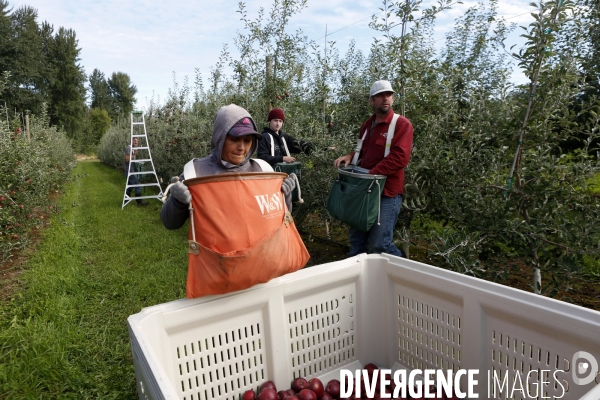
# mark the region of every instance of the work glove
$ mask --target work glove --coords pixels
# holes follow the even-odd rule
[[[282,184],[281,189],[286,196],[290,195],[296,186],[295,180],[292,177],[288,176],[288,177],[284,179]]]
[[[184,204],[188,205],[191,201],[192,197],[190,192],[187,186],[180,182],[176,182],[170,189],[171,194],[175,199]]]

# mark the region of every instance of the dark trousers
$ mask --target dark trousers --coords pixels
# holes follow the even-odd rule
[[[364,232],[351,228],[349,232],[349,241],[351,245],[349,256],[353,256],[358,254],[371,252],[376,254],[387,253],[397,256],[404,257],[403,252],[394,245],[393,240],[394,229],[402,204],[402,196],[398,195],[392,198],[384,196],[381,197],[380,217],[379,215],[380,224],[375,223],[368,232]]]
[[[142,193],[142,188],[140,187],[136,187],[134,188],[128,187],[126,191],[127,196],[131,196],[132,189],[135,189],[135,195],[136,197],[140,197]],[[140,183],[138,179],[137,175],[130,175],[128,181],[128,185],[139,185]]]

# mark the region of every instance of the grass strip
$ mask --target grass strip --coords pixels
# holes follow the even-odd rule
[[[0,307],[0,398],[21,399],[71,399],[93,398],[112,399],[137,398],[135,377],[126,321],[127,317],[145,307],[185,297],[185,283],[187,264],[187,228],[169,232],[162,225],[159,218],[160,202],[150,199],[150,205],[142,208],[132,203],[121,210],[125,178],[116,171],[98,162],[85,161],[77,164],[58,206],[61,212],[53,216],[37,252],[27,261],[15,298]]]

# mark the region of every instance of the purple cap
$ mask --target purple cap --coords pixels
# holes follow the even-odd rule
[[[227,134],[236,137],[240,137],[250,135],[254,135],[258,139],[262,138],[261,134],[256,131],[252,122],[249,118],[245,117],[234,124]]]

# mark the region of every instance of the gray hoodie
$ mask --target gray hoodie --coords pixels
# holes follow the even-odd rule
[[[258,138],[253,138],[252,146],[244,161],[237,165],[225,162],[221,159],[221,155],[224,143],[227,133],[235,123],[244,118],[250,118],[256,131],[256,125],[249,113],[243,108],[233,104],[219,108],[215,118],[211,143],[211,152],[209,156],[199,159],[194,159],[194,166],[197,177],[214,175],[226,173],[251,172],[262,172],[261,167],[257,163],[250,160],[252,156],[256,151],[258,146]],[[160,216],[164,226],[168,229],[177,229],[181,227],[189,216],[188,206],[169,196],[168,200],[163,205]],[[286,199],[286,203],[291,206],[291,194]],[[185,179],[182,173],[179,178],[181,182]]]

